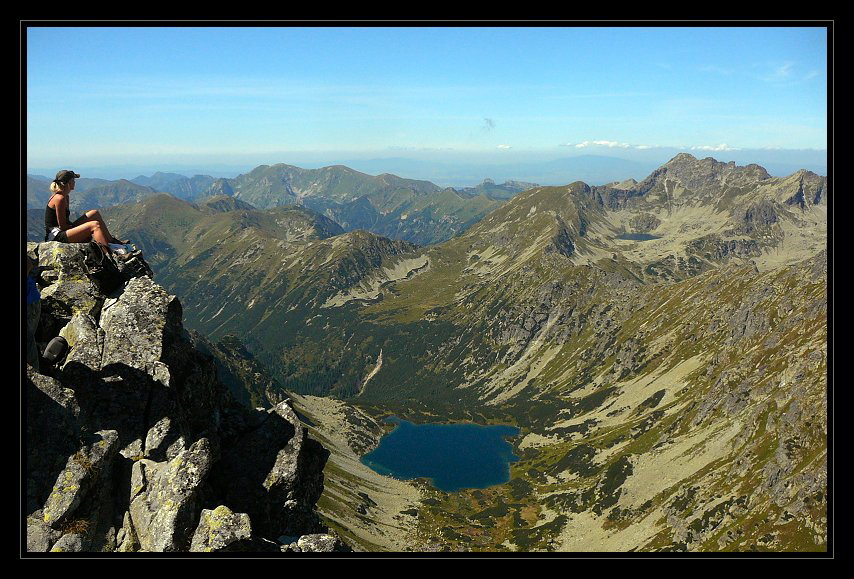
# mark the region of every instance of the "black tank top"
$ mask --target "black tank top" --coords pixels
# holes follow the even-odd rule
[[[45,211],[45,226],[46,234],[49,234],[53,228],[60,227],[56,216],[56,209],[49,206],[50,201],[53,197],[53,194],[48,201]],[[70,223],[70,210],[66,205],[66,221]]]

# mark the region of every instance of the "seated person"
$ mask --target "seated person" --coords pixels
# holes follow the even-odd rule
[[[53,194],[49,200],[45,212],[45,228],[46,232],[45,241],[55,241],[69,243],[80,243],[94,241],[108,249],[110,243],[123,244],[128,241],[117,239],[109,232],[105,223],[98,210],[90,210],[73,222],[70,221],[70,194],[75,186],[75,179],[81,176],[69,170],[62,170],[57,173],[55,180],[51,182],[50,189]]]

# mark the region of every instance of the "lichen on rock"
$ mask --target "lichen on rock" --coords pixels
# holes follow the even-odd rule
[[[43,267],[38,289],[46,302],[36,336],[41,348],[52,336],[63,335],[70,349],[55,366],[27,370],[26,392],[27,506],[27,550],[31,552],[152,551],[213,551],[230,550],[278,552],[285,548],[274,540],[284,534],[300,536],[327,532],[314,510],[323,487],[323,468],[329,453],[309,436],[286,401],[260,417],[258,411],[240,405],[219,380],[213,358],[197,350],[183,326],[181,302],[146,275],[129,273],[108,296],[88,277],[88,244],[49,243],[28,243],[28,251]],[[240,487],[226,482],[239,476],[254,483],[246,494],[259,499],[258,508],[242,509]]]

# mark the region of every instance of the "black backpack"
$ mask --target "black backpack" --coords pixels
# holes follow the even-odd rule
[[[96,242],[93,241],[88,244],[88,250],[84,260],[85,266],[90,277],[95,283],[100,291],[105,294],[110,294],[118,288],[125,282],[125,278],[117,262],[113,257],[111,252]]]

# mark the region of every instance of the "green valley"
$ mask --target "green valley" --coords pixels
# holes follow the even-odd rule
[[[640,182],[533,188],[459,219],[471,224],[439,244],[419,245],[345,227],[335,221],[336,209],[360,194],[354,180],[329,180],[322,206],[295,206],[291,197],[322,197],[318,191],[288,185],[269,167],[231,187],[235,194],[192,203],[163,195],[106,210],[111,224],[143,248],[159,282],[181,298],[186,324],[211,341],[210,353],[247,375],[263,373],[246,399],[263,406],[291,396],[317,438],[332,451],[320,511],[338,532],[359,550],[609,551],[824,551],[827,547],[828,486],[827,214],[830,194],[826,178],[804,171],[776,179],[756,165],[741,166],[680,154]],[[397,481],[375,474],[357,461],[388,429],[380,420],[394,413],[411,421],[501,423],[520,427],[509,483],[485,489],[443,494],[422,481]],[[415,184],[403,197],[392,181],[384,197],[390,205],[421,200]]]

